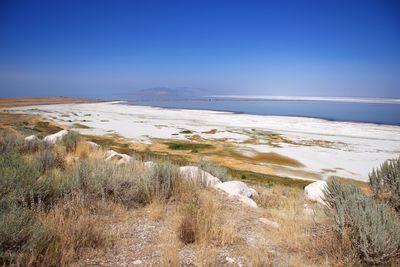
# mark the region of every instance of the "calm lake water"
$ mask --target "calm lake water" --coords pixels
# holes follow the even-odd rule
[[[321,118],[329,120],[345,121],[364,122],[381,124],[400,125],[400,104],[363,103],[334,102],[320,101],[286,101],[258,100],[254,101],[250,100],[181,100],[166,100],[162,101],[136,101],[128,102],[128,104],[133,105],[152,106],[157,107],[183,109],[213,110],[218,111],[227,111],[250,114],[306,117]]]

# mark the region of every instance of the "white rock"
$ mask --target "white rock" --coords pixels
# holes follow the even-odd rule
[[[215,189],[216,188],[225,192],[229,194],[230,195],[241,195],[246,197],[250,197],[255,196],[256,192],[255,190],[247,186],[244,182],[238,181],[230,181],[221,183],[215,185]]]
[[[117,152],[113,150],[107,150],[105,154],[106,157],[108,157],[112,155],[117,154]]]
[[[108,150],[106,153],[106,157],[105,161],[116,161],[118,165],[119,164],[127,164],[131,162],[133,158],[130,156],[125,154],[117,153],[116,151],[112,150]]]
[[[26,141],[37,141],[40,139],[35,135],[31,135],[26,137],[23,139]]]
[[[266,218],[261,217],[260,219],[259,217],[259,221],[263,223],[272,228],[276,228],[275,229],[279,228],[279,224],[277,222],[270,220]]]
[[[214,176],[209,173],[202,170],[199,167],[195,166],[184,166],[179,168],[180,173],[182,174],[183,178],[193,181],[198,182],[207,186],[214,186],[220,184],[221,182],[218,178]]]
[[[315,201],[321,204],[325,205],[324,198],[324,191],[325,191],[327,187],[327,183],[324,181],[317,181],[307,185],[304,189],[304,197],[312,201]]]
[[[44,141],[49,143],[53,143],[53,144],[60,140],[66,135],[68,134],[68,131],[66,130],[62,130],[54,134],[46,136],[43,140]]]
[[[100,147],[97,143],[90,141],[86,141],[86,142],[89,146],[91,149],[98,149]]]
[[[228,264],[232,264],[236,261],[232,258],[227,256],[225,259]]]
[[[133,263],[133,265],[141,265],[143,262],[140,260],[135,260]]]
[[[231,195],[229,196],[240,201],[247,206],[251,207],[252,208],[256,208],[258,207],[256,203],[250,198],[242,195]]]
[[[257,196],[258,196],[258,194],[256,190],[252,188],[250,188],[251,194],[252,192],[252,197]]]

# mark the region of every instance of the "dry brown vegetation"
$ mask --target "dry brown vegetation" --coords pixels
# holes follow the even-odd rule
[[[52,147],[34,146],[26,148],[18,135],[15,140],[0,138],[2,146],[2,159],[17,161],[16,168],[7,170],[18,173],[18,180],[4,183],[14,190],[6,190],[6,185],[1,188],[1,209],[8,215],[0,219],[5,220],[4,233],[15,235],[0,241],[1,248],[0,261],[2,265],[39,266],[129,266],[139,264],[146,266],[349,266],[362,264],[350,240],[338,236],[331,221],[321,206],[304,200],[301,186],[263,184],[256,187],[258,194],[255,200],[259,208],[251,209],[222,193],[182,179],[174,164],[169,161],[156,162],[150,169],[145,167],[139,156],[132,164],[122,165],[104,162],[104,152],[103,148],[92,150],[87,144],[84,137],[70,139],[73,144],[62,142]],[[121,139],[111,145],[126,148]],[[19,242],[9,243],[12,238]],[[128,149],[120,152],[132,152]],[[105,142],[104,148],[109,148]]]
[[[97,102],[97,100],[91,99],[69,98],[71,97],[44,97],[40,98],[0,98],[0,108],[10,107],[25,106],[41,105],[54,104],[77,103],[80,103]]]

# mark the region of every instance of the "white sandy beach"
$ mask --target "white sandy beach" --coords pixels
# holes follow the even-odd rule
[[[349,178],[367,181],[370,170],[378,166],[387,159],[396,157],[400,155],[400,127],[362,123],[338,122],[308,118],[236,114],[227,112],[167,109],[151,107],[126,105],[120,102],[106,102],[98,103],[50,105],[10,108],[9,112],[36,114],[55,121],[70,128],[75,123],[85,124],[91,129],[75,129],[84,134],[95,134],[99,135],[116,133],[135,142],[151,143],[151,138],[176,139],[185,140],[191,135],[179,133],[183,130],[189,130],[205,139],[211,140],[222,140],[232,143],[240,153],[249,154],[260,152],[275,152],[297,160],[305,166],[300,169],[317,173],[324,178],[334,175]],[[272,144],[262,137],[269,134],[281,134],[287,142]],[[289,167],[277,168],[280,175],[302,178],[309,178],[299,175],[294,175]],[[212,129],[217,129],[216,134],[202,133]]]

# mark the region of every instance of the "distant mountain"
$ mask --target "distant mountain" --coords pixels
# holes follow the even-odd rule
[[[138,90],[133,92],[129,94],[128,98],[141,99],[191,99],[203,97],[211,93],[209,90],[200,88],[179,88],[157,87],[153,87],[155,88],[150,88]]]

